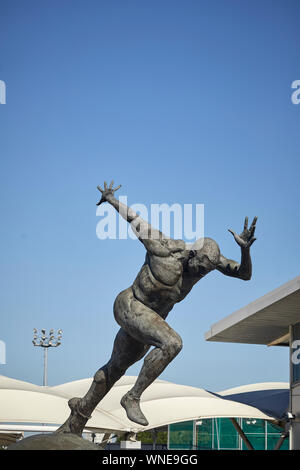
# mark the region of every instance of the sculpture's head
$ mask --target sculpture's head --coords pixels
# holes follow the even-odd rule
[[[189,248],[186,252],[186,258],[184,264],[185,271],[187,271],[191,276],[200,277],[215,269],[219,261],[220,257],[220,251],[218,246],[216,242],[209,238],[202,238],[198,240],[193,244],[189,246]]]

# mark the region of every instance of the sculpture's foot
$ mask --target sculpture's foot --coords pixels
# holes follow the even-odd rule
[[[127,414],[128,419],[134,422],[143,426],[147,426],[149,424],[146,418],[142,412],[140,408],[140,399],[135,397],[129,392],[128,393],[124,395],[120,402],[122,406],[125,410]]]
[[[83,414],[80,410],[80,405],[81,399],[76,397],[69,400],[68,404],[71,410],[71,414],[64,424],[59,427],[54,433],[71,433],[76,435],[81,436],[83,430],[86,423],[91,417]]]

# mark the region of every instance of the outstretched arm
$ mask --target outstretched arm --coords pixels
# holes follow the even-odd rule
[[[162,239],[165,238],[160,230],[153,229],[153,227],[129,207],[124,204],[114,197],[114,193],[122,186],[120,185],[113,189],[113,180],[108,187],[106,182],[104,182],[104,189],[97,185],[98,190],[103,194],[100,200],[97,204],[98,206],[105,202],[109,202],[127,222],[129,222],[133,231],[137,237],[144,245],[146,249],[159,256],[169,256],[169,251],[162,243]]]
[[[231,230],[228,231],[233,234],[235,240],[241,248],[241,260],[240,264],[235,261],[228,259],[221,255],[219,264],[217,265],[217,269],[224,274],[228,276],[239,278],[243,280],[250,280],[252,275],[252,264],[250,254],[250,248],[256,239],[254,238],[254,234],[256,226],[257,217],[254,217],[253,222],[248,230],[248,217],[245,218],[244,228],[243,232],[239,236]]]

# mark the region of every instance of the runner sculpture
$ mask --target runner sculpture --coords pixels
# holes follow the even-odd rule
[[[182,349],[182,339],[166,322],[166,318],[176,303],[184,299],[198,281],[215,269],[226,275],[244,280],[250,280],[252,272],[250,248],[255,240],[254,235],[257,217],[254,218],[249,229],[246,216],[243,232],[239,235],[229,229],[237,243],[241,248],[241,262],[239,263],[224,257],[220,252],[218,244],[210,238],[203,238],[189,248],[184,241],[169,238],[153,228],[130,208],[121,203],[115,198],[114,192],[121,187],[113,188],[113,181],[109,187],[104,182],[104,189],[97,187],[103,196],[97,205],[108,202],[130,223],[136,235],[146,248],[146,258],[133,284],[118,295],[114,303],[114,316],[121,328],[116,336],[110,360],[96,372],[90,388],[83,398],[72,398],[69,402],[71,413],[68,419],[56,432],[81,434],[92,412],[101,400],[124,374],[129,367],[146,355],[142,368],[132,389],[125,394],[121,400],[121,404],[126,411],[128,419],[142,426],[147,426],[148,422],[140,407],[140,399],[143,392],[163,371]]]

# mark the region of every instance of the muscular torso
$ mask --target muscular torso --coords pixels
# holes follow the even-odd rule
[[[178,250],[173,253],[171,249],[167,256],[157,256],[147,251],[145,262],[138,274],[134,282],[132,287],[134,295],[138,300],[165,318],[173,307],[175,303],[180,302],[190,291],[196,282],[197,282],[209,272],[214,269],[214,265],[207,259],[208,250],[211,258],[217,259],[219,255],[219,249],[216,243],[211,240],[208,244],[204,245],[200,253],[200,257],[203,252],[203,259],[199,270],[196,274],[185,268],[182,259],[182,254],[184,250]],[[213,251],[213,256],[210,255]]]

